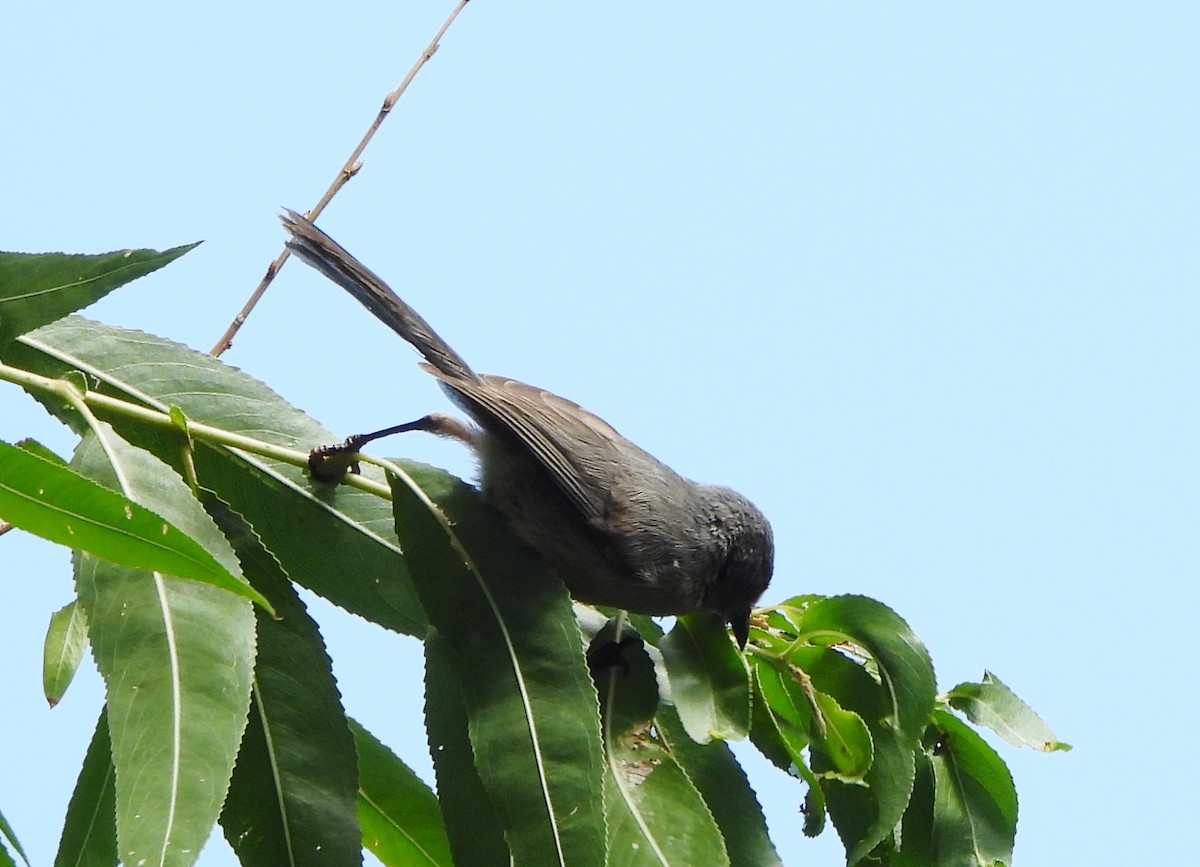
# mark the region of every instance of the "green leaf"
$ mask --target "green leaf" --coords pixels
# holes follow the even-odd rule
[[[398,535],[408,558],[413,581],[433,627],[453,644],[478,773],[502,822],[515,864],[603,864],[604,821],[599,720],[595,692],[583,659],[582,642],[569,597],[561,583],[515,539],[472,489],[441,474],[420,473],[412,480],[421,487],[415,490],[406,479],[390,476]]]
[[[975,724],[989,727],[1011,744],[1018,747],[1026,746],[1046,752],[1071,750],[1071,746],[1059,741],[1050,728],[1033,709],[1019,698],[991,672],[985,670],[982,683],[961,683],[948,693],[947,698],[951,706],[963,712]]]
[[[31,438],[24,438],[14,444],[19,448],[34,455],[62,466],[67,466],[67,461],[63,458],[41,443]]]
[[[745,737],[750,728],[751,706],[749,671],[743,658],[731,641],[723,623],[708,612],[678,617],[675,626],[659,645],[665,660],[671,684],[671,695],[684,727],[692,739],[702,744],[714,739],[737,740]]]
[[[943,732],[932,756],[935,781],[934,840],[938,858],[937,864],[946,867],[973,865],[992,867],[996,864],[1011,864],[1017,817],[1017,797],[1011,776],[1002,760],[975,731],[948,712],[936,711],[934,723]]]
[[[775,708],[765,694],[766,689],[774,689],[777,696],[782,698],[794,718],[798,709],[791,706],[792,702],[789,694],[779,681],[780,675],[775,668],[762,664],[756,657],[752,668],[754,680],[752,726],[749,737],[760,753],[778,768],[794,775],[793,765],[807,745],[808,716],[804,716],[803,723],[785,719],[781,710]],[[791,743],[780,728],[783,724],[795,735]],[[762,683],[765,678],[774,681],[765,688]]]
[[[805,833],[819,833],[823,813],[827,811],[846,847],[848,863],[858,863],[891,838],[908,805],[915,769],[913,756],[931,714],[936,696],[932,666],[924,647],[899,616],[875,600],[857,596],[832,597],[798,596],[768,611],[754,631],[756,680],[769,712],[757,715],[755,741],[779,765],[782,753],[793,759],[796,773],[810,778],[799,752],[798,726],[804,726],[811,741],[812,770],[822,777],[819,788],[811,785],[805,806]]]
[[[886,692],[861,659],[853,659],[839,648],[805,645],[791,647],[785,658],[791,677],[798,682],[808,681],[813,689],[835,697],[842,706],[851,710],[866,720],[882,720],[889,716],[890,706]]]
[[[891,862],[892,867],[928,867],[937,863],[933,837],[934,786],[933,771],[930,757],[923,749],[915,753],[916,768],[913,790],[903,818],[896,849]]]
[[[826,817],[828,812],[824,789],[820,784],[814,773],[803,765],[798,765],[798,771],[808,784],[802,807],[804,818],[802,830],[806,837],[814,838],[824,831],[826,824]]]
[[[314,486],[297,467],[221,447],[197,443],[193,457],[202,486],[212,490],[247,520],[293,580],[351,612],[397,632],[422,636],[427,624],[408,577],[394,532],[391,505],[379,497],[348,487]],[[59,377],[72,370],[85,371],[104,393],[166,411],[173,405],[182,409],[188,419],[291,448],[307,449],[339,439],[262,383],[204,353],[146,333],[122,329],[71,316],[21,338],[2,349],[6,362],[45,376]],[[111,420],[123,436],[171,463],[179,458],[179,440],[116,416]],[[78,415],[51,400],[46,409],[82,432]],[[363,473],[383,482],[382,474],[367,466]]]
[[[295,468],[202,445],[196,450],[196,466],[203,485],[213,490],[247,519],[293,580],[348,611],[395,632],[422,637],[427,630],[427,620],[417,598],[393,528],[391,504],[383,498],[344,485],[334,489],[314,485]],[[364,468],[364,476],[378,476],[376,468]],[[323,439],[313,439],[311,443],[329,442],[329,434]]]
[[[0,253],[0,347],[20,335],[86,307],[118,287],[164,266],[197,246],[190,244],[161,252],[150,250],[127,250],[97,255],[52,253],[44,254]]]
[[[724,840],[731,867],[766,867],[783,864],[769,837],[761,807],[745,773],[727,745],[719,741],[703,745],[697,743],[685,732],[677,715],[670,706],[660,705],[655,717],[655,724],[661,741],[697,789],[711,813]]]
[[[621,656],[628,665],[609,665],[596,673],[601,700],[607,769],[606,780],[608,812],[608,866],[617,867],[646,864],[681,865],[702,864],[713,867],[729,863],[726,847],[717,823],[697,789],[682,768],[659,730],[655,714],[660,711],[654,667],[644,647],[626,647]],[[624,629],[600,633],[596,640],[619,639]]]
[[[779,768],[804,781],[808,788],[805,796],[803,834],[813,838],[824,830],[826,811],[824,792],[816,776],[807,763],[803,751],[809,744],[808,732],[811,722],[811,712],[807,702],[797,702],[792,692],[783,685],[783,676],[768,658],[756,656],[754,660],[754,721],[750,736],[753,743],[765,757]]]
[[[73,601],[52,615],[44,643],[43,660],[43,692],[52,708],[58,704],[72,680],[87,646],[87,629],[86,618],[77,603]]]
[[[613,741],[608,754],[613,765],[612,790],[609,802],[611,842],[607,858],[609,867],[622,867],[646,864],[686,865],[703,864],[707,867],[719,867],[730,863],[725,844],[715,821],[691,781],[669,753],[656,742],[633,732]]]
[[[398,867],[414,865],[434,865],[453,867],[454,863],[437,799],[429,787],[390,750],[356,722],[350,721],[357,749],[359,773],[358,814],[364,845],[385,865]]]
[[[2,814],[0,814],[0,838],[8,842],[21,857],[24,862],[28,865],[29,863],[23,849],[12,828]],[[9,864],[14,863],[8,854],[5,846],[0,845],[0,857],[7,859]]]
[[[221,816],[224,834],[243,865],[341,865],[361,862],[361,837],[357,820],[358,759],[327,654],[317,626],[275,560],[241,518],[217,499],[208,497],[207,509],[235,547],[248,579],[274,604],[278,620],[256,610],[258,642],[251,713]]]
[[[903,620],[885,605],[867,597],[847,595],[825,599],[808,607],[803,616],[802,627],[806,633],[824,634],[826,645],[848,640],[866,650],[877,665],[879,677],[885,689],[891,718],[898,729],[906,746],[914,749],[929,722],[936,696],[936,684],[931,660],[924,645]]]
[[[116,823],[115,774],[113,767],[107,709],[101,713],[69,803],[63,831],[55,861],[55,867],[114,867],[118,864]]]
[[[424,644],[426,666],[425,689],[425,715],[430,754],[433,761],[441,809],[455,864],[472,867],[509,867],[511,861],[501,822],[491,796],[485,787],[477,769],[469,736],[469,718],[461,686],[464,681],[459,656],[449,640],[434,629],[429,632]]]
[[[847,849],[848,864],[859,862],[890,837],[908,806],[915,769],[913,756],[932,711],[935,694],[933,670],[926,650],[902,619],[880,603],[864,597],[844,596],[831,598],[797,597],[777,609],[779,616],[763,630],[763,646],[783,655],[769,658],[776,665],[790,665],[790,675],[781,679],[794,693],[797,684],[812,706],[813,770],[825,776],[822,782],[827,811]],[[853,760],[862,757],[863,734],[870,735],[869,768]],[[764,696],[771,702],[770,680],[763,677]],[[865,723],[865,731],[858,729],[848,713]]]
[[[874,848],[889,837],[902,818],[909,803],[915,771],[914,751],[903,743],[901,734],[886,722],[868,722],[874,753],[872,765],[860,784],[849,784],[833,779],[823,781],[828,812],[847,850],[847,864],[857,864],[867,858]]]
[[[842,708],[833,697],[814,690],[812,694],[813,708],[812,724],[810,731],[814,753],[814,770],[820,773],[834,773],[842,781],[853,782],[861,780],[872,766],[873,752],[873,742],[866,723],[857,713]],[[818,754],[826,761],[829,767],[818,767],[815,760]]]
[[[814,770],[820,773],[834,774],[847,781],[860,781],[871,766],[873,746],[866,724],[858,713],[843,708],[832,696],[815,689],[811,678],[804,670],[794,666],[784,673],[760,661],[757,667],[758,684],[764,701],[778,720],[777,729],[784,738],[785,745],[795,762],[798,747],[810,741],[814,752]],[[803,741],[782,729],[783,724],[792,730],[807,733]]]
[[[117,564],[138,567],[209,584],[263,604],[267,601],[237,576],[239,571],[222,566],[205,547],[157,514],[117,492],[103,487],[67,468],[0,441],[0,516],[15,526],[46,539],[103,558]]]
[[[116,770],[116,806],[119,847],[124,863],[193,864],[221,809],[247,716],[255,645],[254,618],[249,601],[210,585],[116,565],[84,554],[76,554],[76,582],[79,601],[86,612],[94,658],[106,684],[113,764]],[[80,444],[72,464],[84,474],[121,487],[125,496],[154,510],[188,535],[201,540],[227,570],[239,569],[233,552],[180,478],[147,453],[128,445],[102,424]]]

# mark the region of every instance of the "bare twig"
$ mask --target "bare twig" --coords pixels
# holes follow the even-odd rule
[[[386,117],[420,70],[436,52],[442,38],[469,0],[460,0],[421,54],[398,87],[387,95],[375,119],[334,180],[316,205],[304,215],[314,221],[340,189],[354,177],[362,166],[360,157]],[[241,310],[209,353],[217,357],[231,346],[234,337],[262,296],[290,254],[286,246],[281,253],[268,267],[264,276]]]

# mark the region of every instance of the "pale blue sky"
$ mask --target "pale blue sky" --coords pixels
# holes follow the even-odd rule
[[[898,610],[930,646],[943,690],[990,667],[1077,749],[1049,757],[1000,746],[1022,796],[1017,865],[1180,863],[1195,804],[1190,655],[1198,597],[1197,326],[1199,6],[1183,3],[520,3],[473,0],[367,153],[365,166],[321,223],[411,301],[475,367],[531,381],[579,401],[686,475],[742,489],[773,519],[779,552],[770,601],[803,592],[871,594]],[[95,305],[90,315],[209,349],[279,249],[278,207],[309,208],[451,6],[451,2],[356,4],[26,4],[6,9],[0,68],[0,249],[91,252],[207,241],[183,260]],[[447,406],[404,344],[316,274],[290,263],[226,356],[338,432],[365,431]],[[13,532],[0,539],[3,741],[0,805],[38,865],[50,864],[63,814],[103,693],[95,670],[83,671],[62,705],[50,712],[40,697],[40,643],[49,614],[72,597],[67,554]],[[424,773],[418,645],[320,608],[348,709]],[[799,785],[760,762],[747,763],[787,865],[842,863],[837,840],[799,838]],[[72,441],[25,396],[0,389],[0,439],[35,436],[66,452]],[[388,447],[468,473],[471,462],[455,447],[412,438]],[[206,867],[233,863],[218,834],[199,861]],[[392,665],[394,689],[379,690],[380,667]],[[341,361],[362,372],[335,379]]]

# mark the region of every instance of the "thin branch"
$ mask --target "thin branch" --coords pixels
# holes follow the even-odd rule
[[[443,23],[429,44],[418,58],[399,86],[387,95],[375,119],[334,180],[315,206],[304,215],[314,221],[337,193],[358,173],[362,166],[360,157],[382,123],[420,70],[438,50],[440,41],[469,0],[460,0]],[[268,267],[262,279],[241,310],[209,353],[215,357],[219,356],[232,345],[234,337],[290,255],[290,251],[285,247],[281,253]]]

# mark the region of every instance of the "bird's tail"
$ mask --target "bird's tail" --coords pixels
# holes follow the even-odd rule
[[[291,209],[279,218],[291,236],[286,245],[293,253],[347,291],[379,319],[407,341],[436,369],[450,379],[479,381],[479,377],[469,366],[431,327],[419,314],[399,297],[376,275],[307,218]]]

